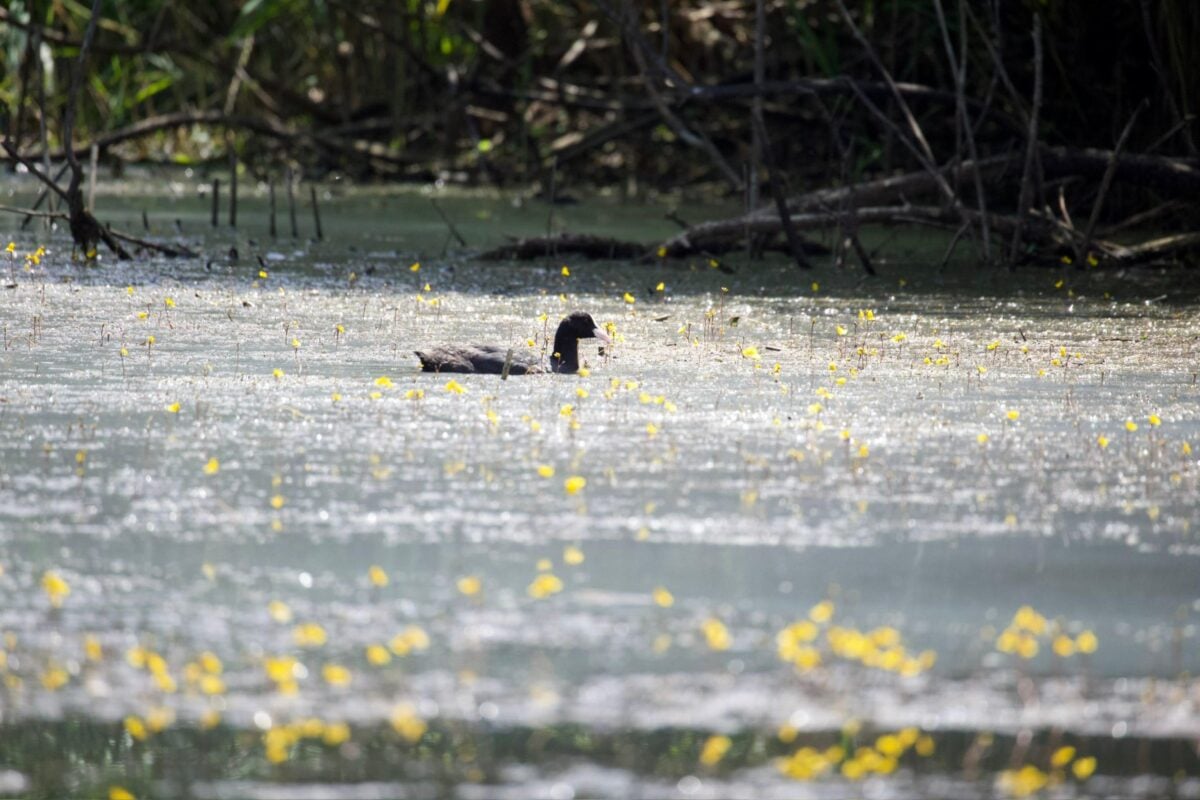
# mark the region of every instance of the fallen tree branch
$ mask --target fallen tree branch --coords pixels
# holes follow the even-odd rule
[[[650,252],[650,246],[645,244],[592,235],[560,234],[560,235],[527,238],[483,252],[477,257],[484,260],[526,260],[543,257],[550,257],[569,253],[595,259],[640,258]]]
[[[931,225],[953,229],[967,222],[977,225],[979,212],[966,208],[950,208],[935,206],[898,205],[861,207],[855,211],[858,224],[892,224],[902,222]],[[711,227],[703,238],[692,236],[698,225],[660,244],[657,250],[669,257],[689,256],[703,251],[714,238]],[[777,216],[759,215],[739,218],[740,227],[734,228],[729,221],[722,221],[721,231],[727,235],[744,232],[755,234],[773,234],[781,231],[781,222]],[[797,230],[815,230],[836,227],[843,217],[839,211],[810,211],[791,215],[791,221]],[[1031,239],[1048,246],[1060,246],[1067,241],[1055,225],[1030,219]],[[1017,218],[992,214],[991,227],[994,234],[1011,233],[1017,225]]]
[[[36,209],[32,209],[22,208],[5,205],[0,205],[0,212],[12,213],[29,217],[59,219],[66,219],[68,215],[62,212],[48,211],[40,211]]]
[[[1107,260],[1118,266],[1123,266],[1149,262],[1190,251],[1200,251],[1200,232],[1190,232],[1158,238],[1131,246],[1115,246],[1109,245],[1106,249]]]
[[[1047,178],[1075,176],[1100,180],[1115,158],[1114,181],[1143,187],[1193,203],[1200,194],[1200,164],[1191,161],[1138,154],[1116,154],[1112,151],[1090,149],[1076,150],[1058,147],[1041,147],[1039,152]],[[791,198],[787,205],[791,212],[809,212],[839,207],[846,203],[880,206],[941,192],[940,182],[923,170],[852,185],[816,190]],[[771,207],[745,215],[698,223],[681,232],[677,238],[689,240],[697,251],[705,249],[712,243],[738,236],[757,220],[778,218]],[[978,162],[966,161],[959,165],[960,175],[973,178],[977,171],[986,182],[999,179],[1020,167],[1024,154],[989,157]],[[953,168],[952,164],[940,170],[943,181]]]
[[[115,238],[135,245],[141,248],[154,251],[171,258],[198,258],[199,254],[185,247],[178,245],[169,245],[155,242],[111,229],[108,232]]]

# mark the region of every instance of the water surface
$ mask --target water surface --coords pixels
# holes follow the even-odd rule
[[[485,264],[444,246],[446,231],[423,192],[327,191],[324,242],[267,238],[259,199],[240,212],[240,234],[205,231],[205,198],[184,179],[165,190],[130,184],[103,200],[116,220],[149,204],[155,229],[204,246],[206,259],[79,266],[60,235],[22,232],[0,296],[0,630],[3,634],[0,787],[8,794],[97,796],[116,784],[148,796],[247,797],[699,797],[986,796],[1022,793],[1015,771],[1030,766],[1058,781],[1059,795],[1195,796],[1195,757],[1183,743],[1200,735],[1197,560],[1197,305],[1178,274],[979,274],[965,259],[936,270],[943,245],[881,231],[881,278],[824,267],[809,276],[776,261]],[[558,318],[577,307],[614,326],[619,342],[605,354],[585,340],[589,375],[516,377],[423,375],[411,350],[440,342],[493,342],[543,352]],[[474,248],[545,229],[548,208],[484,195],[441,196]],[[671,233],[658,207],[602,202],[557,212],[551,225],[649,240]],[[907,728],[932,740],[881,765],[854,751]],[[847,750],[806,781],[779,768],[801,746]],[[808,618],[815,638],[780,650],[780,631]],[[22,255],[42,243],[49,251],[27,271]],[[1056,771],[1050,761],[1065,743],[1078,750]],[[61,764],[38,744],[47,740],[73,756]],[[845,769],[859,755],[878,769]]]

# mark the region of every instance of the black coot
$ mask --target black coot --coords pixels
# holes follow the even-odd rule
[[[563,318],[556,332],[549,368],[535,355],[514,351],[508,373],[515,375],[548,372],[575,374],[579,368],[578,341],[584,338],[598,338],[611,345],[611,339],[594,321],[589,314],[576,311]],[[447,372],[502,374],[510,348],[496,345],[439,346],[426,351],[415,351],[421,362],[422,370],[429,372]]]

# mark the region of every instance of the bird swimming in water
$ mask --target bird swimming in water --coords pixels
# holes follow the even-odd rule
[[[508,363],[508,374],[516,375],[549,372],[571,374],[579,371],[578,343],[580,339],[597,338],[609,345],[612,339],[587,313],[576,311],[566,316],[558,326],[548,367],[536,355],[513,352],[513,348],[497,345],[452,345],[435,347],[425,351],[415,351],[421,362],[422,371],[439,372],[503,374]]]

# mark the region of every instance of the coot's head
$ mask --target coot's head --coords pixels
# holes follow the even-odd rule
[[[560,324],[558,332],[569,332],[576,339],[588,338],[598,338],[608,344],[612,343],[611,337],[597,324],[587,312],[576,311],[566,316]]]
[[[608,344],[613,343],[608,334],[598,326],[589,314],[582,312],[573,312],[563,319],[556,331],[551,359],[551,370],[557,373],[576,373],[579,368],[578,343],[580,339],[597,338]]]

